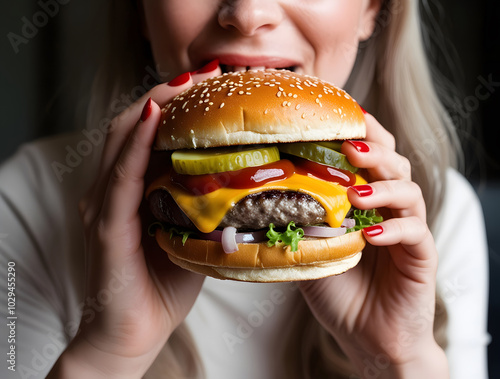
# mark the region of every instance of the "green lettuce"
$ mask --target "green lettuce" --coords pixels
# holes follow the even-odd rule
[[[269,226],[269,230],[266,234],[266,237],[270,240],[266,243],[270,247],[275,245],[278,243],[282,243],[291,247],[291,251],[294,252],[298,250],[298,242],[304,239],[304,232],[302,228],[296,227],[293,221],[287,225],[287,229],[283,232],[279,232],[274,229],[275,225],[271,223]]]
[[[375,209],[369,210],[360,210],[356,209],[353,213],[353,218],[356,223],[354,227],[347,229],[347,233],[360,230],[366,227],[374,225],[383,221],[383,217],[380,216]]]
[[[184,246],[186,242],[190,235],[197,234],[193,231],[180,229],[175,227],[171,227],[167,226],[160,222],[153,222],[148,228],[148,233],[149,235],[154,237],[155,235],[155,231],[157,228],[161,228],[161,229],[170,233],[170,239],[172,239],[174,235],[177,236],[182,236],[182,243]]]

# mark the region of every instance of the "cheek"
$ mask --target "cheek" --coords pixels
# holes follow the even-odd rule
[[[190,66],[188,54],[187,55],[189,45],[201,32],[213,13],[211,8],[210,1],[182,0],[170,0],[166,1],[146,0],[144,6],[145,21],[148,35],[153,53],[154,58],[160,72],[166,77],[167,75],[171,78],[183,72],[194,69]]]
[[[320,77],[341,86],[345,85],[354,65],[357,54],[359,42],[359,32],[361,25],[361,6],[359,1],[332,1],[330,2],[321,2],[322,6],[311,9],[309,14],[310,20],[314,20],[314,23],[304,23],[302,29],[306,37],[313,48],[315,53],[314,64],[314,71]]]

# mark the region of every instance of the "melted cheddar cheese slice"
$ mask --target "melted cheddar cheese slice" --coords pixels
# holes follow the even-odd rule
[[[148,189],[146,195],[157,189],[167,190],[181,209],[201,232],[208,233],[214,230],[220,223],[226,214],[238,201],[251,194],[269,190],[277,190],[301,192],[309,195],[321,204],[326,211],[326,222],[332,227],[340,227],[342,222],[351,206],[346,195],[347,188],[338,184],[299,174],[295,174],[287,179],[268,183],[258,187],[245,189],[222,188],[207,194],[196,196],[189,193],[171,182],[169,175],[162,176],[152,183]],[[356,174],[356,185],[365,184],[366,180]]]

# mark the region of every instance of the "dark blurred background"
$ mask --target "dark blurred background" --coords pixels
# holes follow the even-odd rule
[[[95,72],[97,57],[101,51],[102,27],[105,22],[103,13],[107,2],[75,0],[42,0],[36,1],[18,0],[1,6],[0,19],[0,110],[2,117],[0,124],[0,162],[13,153],[21,143],[44,136],[81,129],[84,123],[78,116],[84,113],[92,77]],[[470,129],[464,136],[467,147],[465,174],[475,187],[482,202],[487,224],[488,240],[490,248],[490,276],[491,280],[489,322],[489,331],[493,338],[489,348],[490,378],[500,378],[500,344],[497,340],[500,336],[500,188],[500,130],[498,118],[500,107],[500,2],[496,0],[442,0],[440,1],[423,1],[435,16],[447,39],[453,44],[455,69],[450,74],[462,92],[456,99],[452,115],[466,119]]]

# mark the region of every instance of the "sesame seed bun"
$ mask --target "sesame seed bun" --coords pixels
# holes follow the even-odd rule
[[[251,70],[243,72],[226,73],[197,84],[177,96],[163,110],[155,147],[159,150],[172,150],[188,148],[201,148],[238,145],[275,143],[287,142],[336,140],[365,138],[364,114],[355,100],[344,91],[329,83],[312,77],[282,70]]]
[[[358,103],[343,90],[319,79],[282,70],[253,70],[243,72],[227,73],[197,84],[177,96],[163,108],[155,146],[157,150],[201,149],[227,146],[297,142],[343,140],[364,138],[366,133],[364,113]],[[254,243],[240,243],[235,253],[225,253],[222,243],[203,239],[197,233],[194,220],[203,208],[203,200],[218,204],[214,199],[221,199],[227,192],[215,190],[201,200],[195,192],[184,194],[190,200],[184,202],[184,212],[182,213],[180,196],[175,199],[173,195],[163,196],[151,196],[152,209],[160,210],[160,216],[168,215],[167,221],[156,215],[169,226],[182,226],[195,233],[182,244],[182,238],[173,236],[161,228],[156,230],[156,241],[174,263],[189,270],[221,279],[257,282],[274,282],[317,279],[342,273],[355,266],[359,261],[366,242],[361,231],[330,238],[307,238],[298,242],[298,251],[292,252],[290,246],[277,245],[269,247],[266,242]],[[342,184],[332,181],[330,185],[339,187],[326,189],[318,184],[322,180],[315,177],[308,193],[303,177],[297,182],[283,180],[275,190],[280,193],[301,192],[311,197],[311,201],[318,201],[318,207],[332,214],[340,210],[339,222],[349,209],[347,190]],[[147,193],[157,190],[175,192],[178,188],[172,187],[170,173],[153,184]],[[259,208],[262,202],[255,200],[256,214],[263,219],[271,212],[278,212],[278,207]],[[218,219],[209,228],[239,227],[232,224],[225,225]],[[321,222],[299,221],[296,227],[321,224]],[[322,202],[322,195],[336,197],[334,202]],[[251,221],[251,226],[245,225],[246,232],[258,230]],[[180,206],[175,207],[165,199],[169,196]],[[189,220],[188,228],[179,222],[180,218]],[[216,212],[210,211],[202,216],[210,219]],[[246,188],[236,187],[248,198]],[[231,200],[230,208],[235,209],[237,200]],[[271,191],[270,187],[262,186],[261,191]],[[297,221],[290,218],[298,216],[288,216],[286,222]],[[296,207],[294,203],[286,209]],[[245,212],[244,217],[251,219]]]

